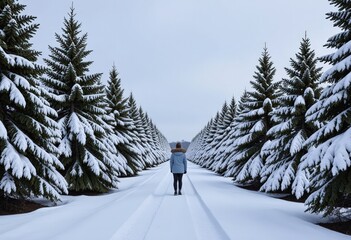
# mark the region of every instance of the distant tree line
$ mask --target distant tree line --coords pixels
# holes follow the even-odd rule
[[[191,161],[225,176],[233,178],[234,182],[239,185],[249,186],[261,191],[289,193],[298,199],[303,198],[310,212],[321,212],[326,215],[351,216],[351,210],[351,27],[350,2],[341,0],[329,0],[338,10],[326,15],[341,31],[330,38],[324,46],[335,49],[334,53],[318,58],[311,48],[310,39],[306,36],[302,39],[300,47],[294,58],[290,58],[290,66],[285,68],[286,78],[274,82],[275,70],[266,46],[264,49],[251,82],[252,90],[245,91],[237,104],[233,98],[229,106],[226,102],[222,108],[193,139],[188,149],[187,156]],[[330,68],[324,72],[317,65],[319,61],[329,64]]]
[[[158,165],[169,158],[170,148],[167,140],[142,108],[138,106],[133,96],[124,97],[120,79],[114,65],[111,69],[107,86],[101,84],[102,74],[89,74],[89,68],[93,62],[86,59],[92,51],[87,49],[87,34],[81,33],[81,24],[76,19],[74,8],[71,8],[67,18],[65,18],[61,34],[55,34],[57,46],[49,46],[50,55],[44,59],[45,67],[36,63],[41,54],[32,48],[31,38],[35,35],[39,25],[34,23],[35,17],[22,14],[26,7],[15,0],[1,0],[0,5],[0,202],[10,198],[19,198],[42,197],[55,201],[60,200],[60,194],[88,191],[97,192],[106,192],[118,186],[119,177],[136,175],[141,170]]]

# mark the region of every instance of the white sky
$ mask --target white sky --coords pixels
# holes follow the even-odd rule
[[[102,72],[105,84],[110,70],[114,62],[119,72],[126,97],[131,91],[138,102],[169,141],[191,140],[220,109],[225,101],[229,101],[233,95],[238,101],[245,88],[250,89],[250,81],[264,46],[265,41],[277,70],[276,81],[285,76],[284,67],[289,67],[289,60],[298,50],[300,42],[306,30],[318,57],[332,51],[322,47],[326,42],[338,29],[333,28],[331,22],[325,19],[325,13],[335,9],[325,0],[252,0],[248,1],[236,0],[107,0],[100,1],[84,0],[75,0],[76,18],[82,25],[82,31],[88,33],[88,49],[94,52],[86,59],[94,62],[91,68],[92,73]],[[37,17],[40,28],[33,40],[35,49],[41,51],[44,57],[48,56],[48,45],[57,46],[54,36],[55,31],[60,35],[64,17],[66,17],[73,0],[48,1],[44,0],[23,0],[19,2],[27,5],[26,13]]]

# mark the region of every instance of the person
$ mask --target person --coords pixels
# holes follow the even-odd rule
[[[181,143],[178,142],[175,149],[172,149],[172,154],[170,160],[170,169],[172,174],[173,172],[173,176],[174,182],[173,181],[174,191],[174,195],[180,195],[183,193],[181,192],[182,186],[182,180],[183,174],[187,174],[187,162],[185,152],[187,151],[181,147]]]

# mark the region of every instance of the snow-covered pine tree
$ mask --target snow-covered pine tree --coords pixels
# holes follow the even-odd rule
[[[192,157],[197,149],[198,147],[199,140],[201,132],[200,132],[194,137],[193,137],[187,149],[187,159],[191,161],[192,161]],[[191,155],[191,159],[190,157]]]
[[[48,59],[45,59],[48,69],[46,76],[43,80],[48,89],[50,96],[49,100],[58,113],[58,121],[62,135],[62,139],[59,146],[61,153],[60,159],[66,168],[64,173],[65,177],[69,184],[69,189],[73,191],[87,191],[105,192],[112,188],[117,187],[118,175],[120,172],[120,165],[117,158],[112,156],[118,156],[117,152],[111,154],[112,146],[106,144],[106,139],[114,135],[109,135],[110,127],[104,120],[104,116],[106,116],[104,87],[100,82],[101,74],[88,74],[90,66],[93,62],[83,60],[92,52],[86,49],[87,43],[87,33],[80,36],[81,30],[81,25],[75,18],[75,12],[73,7],[69,11],[68,18],[64,18],[64,26],[62,35],[54,34],[59,45],[58,47],[49,47],[51,53]]]
[[[154,152],[156,153],[157,159],[157,164],[159,164],[169,159],[171,153],[171,149],[169,144],[167,142],[168,148],[163,141],[166,139],[164,138],[160,138],[160,132],[155,124],[150,120],[151,133],[152,139],[154,143]]]
[[[133,172],[130,168],[127,163],[127,159],[120,153],[116,147],[120,142],[120,136],[114,130],[114,126],[116,126],[116,122],[114,116],[108,102],[107,96],[103,98],[99,104],[97,103],[99,107],[103,108],[107,112],[101,116],[102,119],[105,124],[101,126],[105,129],[106,136],[102,140],[108,151],[104,157],[112,160],[108,162],[115,164],[113,167],[118,173],[117,176],[123,176],[127,175],[127,172]]]
[[[276,191],[288,191],[296,194],[296,188],[300,188],[301,184],[306,185],[309,178],[309,172],[305,169],[297,171],[301,161],[301,157],[307,152],[303,145],[306,139],[317,130],[316,125],[312,123],[306,123],[305,115],[307,110],[316,102],[316,98],[319,98],[321,90],[318,83],[321,73],[321,68],[317,68],[317,59],[313,50],[311,50],[310,39],[306,37],[302,39],[298,54],[295,55],[296,59],[290,59],[291,68],[285,68],[288,78],[283,79],[280,88],[282,95],[278,99],[278,105],[272,112],[272,120],[277,124],[270,129],[267,133],[271,140],[264,145],[262,151],[266,158],[266,162],[261,173],[261,182],[264,183],[261,190],[269,192]],[[301,198],[300,191],[297,191],[297,198]]]
[[[312,192],[306,201],[309,210],[313,212],[323,212],[326,214],[330,214],[341,209],[346,213],[350,214],[351,204],[351,105],[351,8],[351,0],[330,0],[330,3],[338,8],[338,11],[328,13],[327,18],[334,22],[334,26],[340,27],[341,32],[328,39],[326,47],[337,49],[334,53],[321,58],[322,61],[332,66],[322,75],[320,82],[327,85],[322,91],[320,98],[307,112],[306,119],[311,122],[318,121],[326,124],[317,130],[305,143],[310,149],[309,153],[303,157],[303,162],[306,167],[311,167],[316,170],[312,172],[310,188]]]
[[[275,73],[275,69],[272,62],[266,47],[265,47],[254,75],[254,80],[250,82],[254,90],[247,92],[249,98],[243,103],[249,111],[240,113],[238,117],[241,124],[238,124],[234,127],[241,133],[241,137],[236,138],[234,142],[235,152],[236,152],[232,160],[234,164],[234,171],[233,173],[235,182],[252,184],[260,186],[260,172],[265,163],[261,153],[261,149],[264,143],[269,140],[266,134],[268,130],[272,127],[272,123],[270,113],[276,104],[276,99],[278,96],[278,83],[273,83],[273,78]]]
[[[67,184],[62,175],[57,171],[64,168],[57,156],[59,152],[55,144],[59,140],[60,136],[57,123],[53,120],[57,115],[56,111],[50,107],[48,103],[43,97],[43,90],[38,79],[43,73],[43,68],[35,64],[40,53],[32,49],[31,39],[37,31],[39,25],[33,23],[35,17],[21,14],[25,10],[25,6],[12,0],[7,1],[0,1],[0,129],[0,202],[8,197],[21,198],[27,198],[31,196],[39,196],[55,201],[59,199],[62,192],[67,194]]]
[[[224,176],[229,177],[233,177],[233,175],[235,171],[234,164],[234,160],[233,162],[234,156],[239,153],[235,151],[235,139],[239,138],[245,135],[247,131],[245,128],[240,128],[237,126],[243,126],[245,119],[244,119],[240,117],[241,115],[249,112],[251,110],[246,106],[245,102],[249,100],[249,96],[247,91],[245,90],[240,99],[236,110],[236,114],[232,123],[230,132],[228,133],[227,146],[222,154],[223,161],[222,165],[226,166],[227,170],[224,172]]]
[[[199,148],[201,139],[201,135],[203,131],[200,131],[191,141],[187,149],[186,155],[188,160],[194,162],[194,157]]]
[[[214,171],[218,173],[223,174],[227,171],[227,165],[225,162],[225,153],[227,148],[228,150],[228,147],[233,141],[230,134],[232,127],[233,127],[234,119],[236,115],[236,109],[237,107],[236,102],[234,97],[233,97],[228,108],[223,120],[223,127],[222,138],[217,147],[216,146],[216,151],[214,155],[214,160],[215,164],[213,167]]]
[[[197,160],[199,165],[204,167],[208,167],[207,164],[207,159],[208,155],[207,151],[211,150],[210,147],[211,143],[215,140],[214,139],[217,129],[217,125],[219,120],[220,114],[218,111],[214,118],[210,121],[210,125],[207,130],[206,133],[203,144],[202,149],[197,158],[199,160]]]
[[[204,149],[206,146],[206,138],[208,134],[208,132],[212,123],[212,118],[209,123],[202,129],[198,135],[194,137],[189,146],[187,152],[187,158],[191,161],[197,164],[199,164],[199,159],[202,154]]]
[[[129,112],[129,118],[131,118],[133,122],[134,128],[132,129],[133,135],[133,140],[134,145],[140,152],[142,157],[142,161],[144,168],[150,167],[152,166],[152,162],[147,157],[146,141],[145,132],[142,122],[140,114],[139,109],[133,96],[131,92],[128,101],[128,105],[129,109],[128,114]]]
[[[155,148],[153,140],[151,135],[151,131],[149,118],[148,116],[141,107],[139,107],[139,111],[142,127],[144,132],[143,136],[145,141],[143,142],[147,159],[149,159],[149,163],[151,164],[151,168],[152,167],[157,165],[157,157],[155,152],[154,151]]]
[[[212,125],[210,129],[208,134],[209,134],[206,140],[206,145],[203,151],[203,153],[201,159],[201,165],[207,168],[209,168],[212,163],[214,151],[215,146],[219,143],[218,135],[217,134],[224,117],[224,111],[226,111],[228,107],[227,106],[226,101],[222,108],[222,111],[219,112],[218,111],[212,123]]]
[[[166,138],[156,127],[157,132],[158,140],[159,144],[158,145],[160,149],[161,153],[161,159],[163,162],[168,160],[169,158],[170,160],[171,153],[171,149],[170,144],[169,144],[167,139]]]
[[[200,140],[199,138],[200,142],[199,146],[196,152],[193,157],[193,159],[194,163],[195,163],[202,166],[202,158],[204,154],[204,149],[206,148],[207,144],[207,140],[210,135],[209,133],[212,125],[213,125],[213,119],[211,119],[207,124],[202,131],[201,137]]]
[[[215,160],[214,155],[215,157],[215,153],[217,150],[218,146],[223,138],[224,136],[223,134],[226,127],[224,124],[224,117],[228,110],[228,106],[226,101],[223,105],[221,111],[217,114],[219,114],[218,121],[216,125],[216,129],[214,133],[213,141],[208,145],[207,146],[205,150],[207,156],[206,161],[206,167],[212,170],[214,170]]]
[[[134,128],[132,120],[129,116],[128,98],[124,98],[123,94],[123,90],[121,87],[121,81],[118,75],[117,68],[113,66],[109,76],[108,85],[106,89],[106,94],[108,101],[110,111],[113,116],[115,121],[114,132],[118,137],[118,141],[116,145],[117,150],[122,154],[127,161],[127,165],[126,174],[128,176],[136,175],[138,171],[142,170],[144,167],[141,157],[141,153],[133,144],[134,134],[131,130]]]
[[[167,160],[162,157],[164,155],[169,157],[170,155],[170,148],[168,148],[163,151],[160,148],[159,142],[158,141],[157,134],[158,130],[149,117],[147,113],[146,114],[140,106],[139,110],[144,131],[145,131],[145,140],[146,138],[145,146],[147,150],[146,153],[147,153],[146,157],[150,159],[153,167]]]

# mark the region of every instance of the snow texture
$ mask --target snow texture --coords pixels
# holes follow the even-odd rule
[[[63,196],[63,202],[57,207],[43,208],[31,213],[9,216],[1,216],[0,221],[0,239],[13,240],[17,239],[36,240],[56,239],[117,240],[123,239],[136,240],[143,239],[147,240],[212,239],[226,240],[231,239],[250,240],[254,239],[287,240],[305,239],[332,240],[347,240],[351,237],[324,228],[315,224],[322,221],[321,216],[305,213],[303,203],[294,203],[273,198],[261,193],[249,191],[233,186],[231,180],[216,175],[189,162],[188,174],[183,176],[183,196],[173,196],[172,183],[172,177],[169,171],[169,162],[158,167],[141,173],[139,177],[123,178],[120,184],[120,190],[99,196]]]

